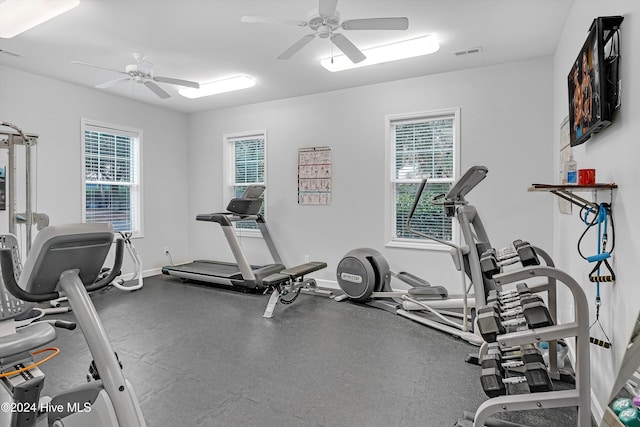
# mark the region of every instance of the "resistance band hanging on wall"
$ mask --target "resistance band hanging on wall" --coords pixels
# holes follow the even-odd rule
[[[590,330],[597,322],[607,341],[590,337],[590,343],[606,348],[611,348],[611,343],[608,337],[599,321],[599,316],[601,303],[600,288],[600,283],[603,282],[611,283],[615,281],[615,274],[609,260],[615,247],[615,228],[610,204],[604,203],[596,205],[597,209],[591,206],[583,206],[580,213],[581,218],[587,227],[580,237],[577,244],[578,252],[582,258],[595,265],[589,274],[589,281],[596,284],[596,297],[595,301],[596,309],[596,319],[590,326]],[[581,244],[588,231],[595,226],[597,227],[597,254],[590,256],[585,256],[581,249]],[[611,223],[611,248],[607,251],[608,237],[608,224]],[[602,267],[607,269],[606,273],[602,274]],[[589,221],[589,215],[593,215],[593,219]]]

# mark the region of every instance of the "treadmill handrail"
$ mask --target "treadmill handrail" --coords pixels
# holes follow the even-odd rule
[[[224,225],[230,226],[232,222],[243,221],[254,221],[258,222],[263,221],[263,217],[259,214],[255,215],[239,215],[234,213],[226,212],[220,212],[222,213],[198,214],[195,220],[200,221],[215,222]]]

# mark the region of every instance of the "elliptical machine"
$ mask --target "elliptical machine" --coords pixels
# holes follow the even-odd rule
[[[55,427],[69,427],[98,426],[105,427],[124,426],[141,427],[146,425],[132,386],[124,377],[120,365],[88,293],[106,286],[113,281],[120,272],[123,253],[122,240],[118,240],[114,265],[109,275],[95,283],[113,241],[113,227],[109,224],[83,224],[49,226],[37,234],[18,280],[15,273],[12,249],[0,249],[0,267],[5,287],[15,298],[3,293],[2,303],[9,302],[0,309],[1,329],[4,333],[0,337],[0,371],[11,371],[2,380],[0,390],[3,408],[16,408],[16,411],[3,411],[0,415],[0,425],[27,427],[36,426],[38,413],[47,412],[48,424]],[[94,381],[61,394],[49,401],[39,398],[45,376],[33,361],[34,350],[54,340],[57,334],[49,323],[38,322],[16,329],[13,320],[21,314],[15,301],[45,302],[59,297],[59,289],[67,296],[94,360],[92,364]]]
[[[443,286],[432,286],[426,281],[407,273],[393,273],[383,256],[372,248],[362,248],[353,250],[346,254],[338,264],[337,273],[337,282],[346,295],[335,299],[347,299],[385,310],[459,337],[475,345],[480,345],[484,342],[482,337],[473,331],[475,307],[485,304],[488,291],[496,286],[491,280],[484,277],[480,268],[480,254],[491,247],[488,236],[475,208],[466,201],[465,196],[485,178],[489,170],[483,166],[473,166],[458,180],[447,194],[441,197],[441,204],[447,216],[456,218],[460,224],[465,246],[460,246],[424,233],[410,225],[428,180],[422,179],[415,197],[407,221],[407,227],[410,232],[425,238],[451,247],[451,254],[456,268],[461,274],[461,295],[449,295]],[[397,291],[391,287],[391,276],[395,276],[411,286],[409,290]],[[471,284],[467,286],[467,276],[471,279]]]

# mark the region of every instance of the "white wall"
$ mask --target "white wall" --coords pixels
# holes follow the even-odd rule
[[[313,259],[326,261],[330,266],[316,275],[321,279],[334,280],[337,263],[346,252],[357,247],[373,247],[385,254],[393,270],[408,270],[459,293],[458,276],[447,252],[385,248],[384,231],[385,147],[385,115],[461,107],[461,170],[477,164],[489,167],[488,177],[467,198],[477,207],[496,246],[504,246],[516,238],[528,239],[546,249],[552,246],[551,198],[527,194],[530,183],[549,181],[553,176],[552,133],[552,58],[541,58],[528,61],[424,77],[240,107],[193,114],[189,117],[190,139],[189,212],[192,219],[196,214],[223,210],[227,202],[222,195],[222,142],[224,134],[259,129],[267,129],[268,182],[267,219],[287,266],[302,263],[306,253]],[[333,147],[333,198],[331,206],[301,206],[297,204],[297,148],[324,145]],[[190,220],[190,253],[193,257],[232,260],[219,226]],[[244,238],[243,243],[252,263],[269,262],[263,246],[251,238]]]
[[[640,67],[640,57],[637,53],[640,34],[637,18],[640,11],[640,3],[626,0],[612,0],[604,2],[595,0],[583,0],[575,2],[558,45],[554,58],[553,74],[554,86],[553,135],[555,143],[554,156],[557,171],[559,167],[558,153],[560,148],[559,135],[560,122],[568,115],[567,75],[584,42],[592,20],[598,16],[623,15],[625,19],[621,26],[621,49],[622,105],[614,124],[573,150],[579,168],[597,168],[597,182],[616,182],[620,188],[614,192],[613,213],[616,227],[616,245],[614,255],[614,265],[617,279],[615,284],[601,284],[602,305],[600,315],[600,321],[606,333],[613,343],[612,351],[591,346],[592,390],[594,401],[594,415],[600,416],[605,406],[640,307],[640,299],[636,298],[638,286],[635,268],[640,258],[640,227],[635,220],[640,209],[640,199],[638,195],[638,159],[640,155],[640,147],[637,142],[640,131],[640,99],[638,95],[637,71]],[[595,321],[595,284],[588,282],[588,274],[593,267],[579,257],[576,250],[576,242],[584,228],[576,216],[562,215],[554,208],[554,257],[558,265],[583,284],[591,307],[591,322]],[[586,242],[585,251],[597,252],[594,234]],[[592,330],[592,336],[605,339],[597,324]],[[570,315],[570,307],[566,306],[561,314],[567,319]],[[599,200],[608,202],[608,193],[598,194]]]
[[[186,257],[188,220],[187,213],[187,165],[188,131],[186,115],[93,90],[0,66],[0,120],[14,123],[25,131],[39,134],[37,180],[37,210],[49,214],[51,224],[81,222],[81,143],[80,120],[84,118],[136,128],[143,130],[143,181],[144,237],[134,242],[142,258],[144,269],[157,268],[169,262],[161,250],[168,245],[175,257]],[[8,230],[8,219],[4,211],[0,216],[0,231]],[[131,266],[127,258],[123,271],[130,274]]]
[[[614,344],[612,351],[592,347],[592,386],[596,416],[604,407],[640,307],[633,267],[639,258],[640,227],[632,220],[640,208],[635,167],[640,149],[635,141],[640,131],[638,85],[633,73],[640,68],[635,41],[640,40],[640,30],[635,21],[640,4],[627,0],[576,0],[553,58],[543,58],[239,107],[186,115],[0,66],[0,120],[12,122],[40,136],[38,175],[38,210],[49,214],[52,224],[81,220],[80,118],[85,118],[144,129],[144,238],[135,242],[148,270],[167,264],[161,249],[169,246],[176,262],[197,258],[232,259],[219,227],[195,221],[195,214],[222,210],[227,204],[222,195],[222,134],[266,128],[268,135],[268,221],[287,265],[302,263],[306,254],[330,265],[316,276],[334,281],[335,268],[342,255],[354,247],[367,246],[381,250],[395,270],[409,270],[456,292],[457,278],[447,253],[384,247],[385,115],[461,107],[461,170],[478,163],[489,167],[488,178],[468,197],[477,206],[495,246],[505,245],[515,238],[527,239],[544,248],[552,248],[557,265],[584,283],[590,303],[595,299],[594,288],[586,279],[591,266],[578,257],[574,246],[583,228],[576,216],[559,215],[553,195],[526,192],[532,182],[555,182],[557,178],[560,123],[567,114],[566,75],[583,42],[592,19],[604,15],[625,14],[622,32],[623,107],[613,125],[574,151],[579,167],[596,167],[599,182],[616,182],[620,187],[613,196],[617,236],[614,262],[618,279],[614,285],[602,285],[602,308],[600,321]],[[329,206],[298,206],[296,192],[296,154],[298,147],[333,146],[333,203]],[[259,239],[244,238],[242,242],[254,263],[269,262]],[[559,311],[565,321],[572,313],[567,303]],[[6,214],[0,213],[0,231],[5,230]]]

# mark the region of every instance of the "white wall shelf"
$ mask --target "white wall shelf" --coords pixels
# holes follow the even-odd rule
[[[591,192],[593,196],[592,199],[597,201],[597,191],[609,191],[609,204],[611,205],[613,198],[613,190],[618,188],[617,184],[613,183],[597,183],[592,185],[560,184],[533,184],[527,191],[534,192],[549,192],[565,200],[582,208],[589,207],[593,208],[597,210],[598,206],[596,202],[588,200],[576,194],[577,193]]]

